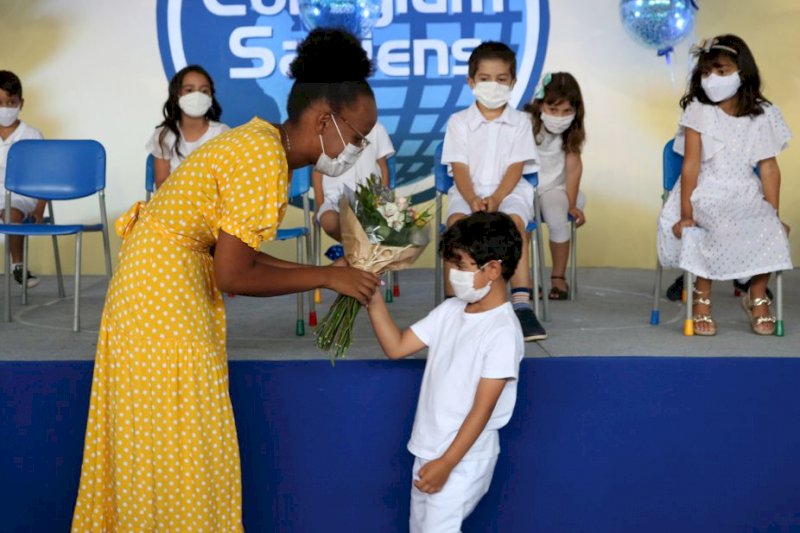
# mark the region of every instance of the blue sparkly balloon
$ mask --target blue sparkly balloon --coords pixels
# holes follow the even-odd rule
[[[694,0],[620,0],[620,15],[622,23],[625,29],[635,40],[648,47],[657,49],[660,55],[668,54],[675,45],[691,34],[694,26],[696,13],[698,8]]]
[[[371,31],[381,14],[381,0],[300,0],[299,5],[301,18],[309,31],[319,27],[324,27],[345,29],[357,37],[362,39],[371,36]]]

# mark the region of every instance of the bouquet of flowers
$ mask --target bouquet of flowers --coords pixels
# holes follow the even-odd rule
[[[378,274],[409,268],[421,254],[430,240],[428,223],[432,217],[429,210],[415,211],[406,197],[395,197],[394,191],[382,186],[380,178],[373,174],[363,184],[359,184],[355,192],[347,190],[340,201],[340,227],[345,256],[350,266]],[[332,364],[347,353],[352,342],[352,329],[361,305],[355,298],[339,295],[315,330],[316,345],[330,354]]]

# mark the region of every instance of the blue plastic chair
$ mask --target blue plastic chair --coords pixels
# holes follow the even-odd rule
[[[296,263],[305,263],[308,256],[310,264],[314,264],[314,257],[311,240],[311,218],[308,192],[311,187],[311,165],[293,171],[289,192],[289,199],[300,197],[302,200],[304,216],[304,225],[287,228],[279,228],[275,240],[279,241],[296,240]],[[303,336],[305,332],[303,293],[297,293],[297,303],[296,336]],[[316,315],[314,297],[314,291],[309,291],[309,325],[316,325]]]
[[[11,261],[8,236],[17,235],[26,237],[41,235],[49,236],[76,235],[75,266],[75,297],[73,324],[73,331],[80,331],[80,293],[81,239],[84,232],[101,232],[103,237],[107,278],[111,278],[111,262],[105,201],[106,159],[105,150],[101,144],[92,140],[24,140],[14,144],[9,151],[6,172],[6,205],[10,205],[10,194],[14,193],[48,201],[78,199],[98,193],[101,219],[101,224],[52,224],[52,205],[50,210],[51,224],[13,224],[8,221],[11,214],[7,212],[5,224],[0,225],[0,232],[6,235],[5,269],[9,274]],[[6,275],[5,321],[11,321],[11,275]],[[27,280],[23,278],[23,302],[26,301]],[[22,271],[26,276],[28,267],[26,252]]]
[[[152,154],[148,154],[146,161],[145,176],[145,181],[146,201],[149,201],[151,196],[156,190],[155,181],[154,157]]]
[[[674,139],[670,139],[665,145],[662,152],[662,182],[663,186],[662,201],[662,207],[681,175],[683,162],[683,156],[674,151]],[[689,294],[693,286],[693,275],[689,272],[684,272],[684,291],[682,297],[685,303],[684,335],[689,336],[694,336],[694,324],[692,318],[692,299]],[[653,303],[650,320],[650,325],[659,325],[660,321],[660,309],[659,309],[663,267],[657,259],[653,295]],[[783,306],[782,289],[783,283],[781,270],[776,275],[776,321],[775,336],[784,336]],[[760,179],[760,171],[757,166],[753,171]]]
[[[447,165],[441,163],[443,143],[440,143],[435,150],[433,171],[435,191],[435,222],[434,226],[436,247],[435,262],[435,302],[437,306],[443,298],[443,266],[438,247],[442,235],[445,230],[445,225],[442,220],[443,216],[442,200],[453,185],[453,178],[448,174]],[[535,173],[522,175],[534,188],[534,205],[535,219],[528,222],[526,229],[531,235],[530,258],[531,275],[534,287],[543,286],[543,291],[547,291],[544,285],[543,243],[541,229],[542,225],[538,194],[536,190],[538,183],[538,175]],[[540,316],[540,301],[537,294],[533,294],[534,313],[545,321],[549,320],[548,303],[546,297],[541,300],[542,313]]]

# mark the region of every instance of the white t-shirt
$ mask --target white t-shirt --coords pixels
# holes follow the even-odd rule
[[[533,173],[539,169],[537,150],[535,144],[529,115],[507,105],[501,116],[489,122],[482,114],[475,103],[471,106],[452,115],[448,122],[442,152],[442,163],[449,165],[456,162],[467,164],[474,188],[494,190],[501,182],[509,166],[515,163],[524,162],[523,174]]]
[[[352,168],[340,176],[335,178],[323,175],[322,183],[325,200],[337,206],[345,186],[354,191],[357,184],[364,182],[371,174],[382,175],[376,160],[386,157],[391,157],[395,152],[392,142],[385,127],[378,121],[366,137],[370,143],[364,150]]]
[[[540,192],[565,186],[566,182],[565,164],[566,158],[566,154],[563,148],[563,140],[562,135],[556,135],[547,131],[542,127],[540,133],[536,136],[537,144],[537,149],[540,159],[540,169],[538,173],[538,181]]]
[[[17,141],[30,139],[37,140],[43,139],[41,132],[22,121],[21,120],[17,127],[6,140],[0,140],[0,173],[3,185],[5,182],[6,170],[8,153],[12,145]],[[26,215],[30,214],[35,208],[37,201],[36,199],[14,194],[13,193],[11,202],[13,207],[20,210]],[[3,198],[0,198],[0,205],[4,205],[5,201],[5,189],[3,189]]]
[[[159,159],[170,160],[170,173],[172,173],[189,154],[204,143],[222,133],[231,129],[226,124],[214,121],[209,121],[207,130],[198,140],[187,142],[182,132],[178,146],[181,156],[179,157],[175,148],[175,135],[168,128],[162,145],[169,148],[165,151],[159,141],[159,137],[162,131],[166,127],[157,127],[146,146],[147,151],[155,157]]]
[[[506,425],[510,418],[515,404],[519,366],[524,354],[524,342],[521,329],[510,302],[488,311],[479,313],[465,313],[466,302],[451,297],[435,308],[423,319],[411,326],[412,331],[429,349],[411,436],[408,446],[410,452],[419,458],[431,460],[441,457],[451,444],[472,407],[480,378],[509,379],[484,430],[465,456],[464,461],[491,458],[499,453],[498,429]]]

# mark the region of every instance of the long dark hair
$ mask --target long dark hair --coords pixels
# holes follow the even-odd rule
[[[168,98],[163,107],[164,120],[156,127],[164,127],[159,136],[159,145],[164,153],[168,153],[174,148],[178,156],[182,157],[179,148],[180,131],[178,127],[182,114],[179,104],[180,94],[185,76],[189,73],[194,72],[204,75],[209,82],[211,91],[212,105],[204,116],[207,120],[219,121],[222,113],[222,109],[215,96],[215,91],[213,79],[204,68],[198,65],[189,65],[177,72],[170,81],[168,89]],[[165,147],[165,138],[168,130],[175,135],[175,143],[173,147]]]
[[[537,98],[524,106],[524,110],[532,115],[534,137],[539,135],[542,128],[542,121],[541,117],[543,104],[556,105],[564,101],[568,101],[575,111],[575,118],[567,130],[562,133],[563,148],[566,153],[580,154],[586,138],[584,126],[585,107],[578,81],[568,72],[557,72],[549,75],[551,80],[544,85],[544,97]]]
[[[737,93],[738,98],[736,116],[756,116],[762,114],[764,104],[772,104],[761,94],[761,78],[753,55],[746,43],[740,37],[731,34],[719,35],[711,40],[710,48],[706,51],[702,48],[698,53],[698,59],[691,76],[688,89],[680,101],[680,105],[684,110],[695,99],[704,104],[713,105],[719,105],[709,99],[702,87],[703,76],[711,72],[717,59],[722,56],[727,57],[737,66],[741,81],[741,85]],[[725,48],[736,50],[733,53]]]
[[[297,55],[290,65],[290,76],[295,80],[287,99],[287,112],[289,122],[296,123],[306,108],[312,103],[318,100],[326,100],[334,113],[354,102],[360,95],[374,96],[373,91],[365,79],[373,73],[372,64],[358,39],[344,30],[327,28],[319,28],[312,31],[297,47]]]

